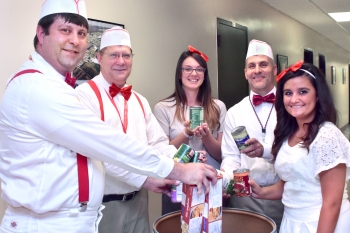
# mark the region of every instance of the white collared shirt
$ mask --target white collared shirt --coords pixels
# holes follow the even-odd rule
[[[127,135],[128,135],[145,145],[152,145],[161,153],[172,159],[176,152],[176,148],[169,144],[168,138],[153,115],[148,102],[142,95],[136,93],[140,99],[145,112],[145,116],[140,104],[135,95],[134,90],[127,103],[128,113],[128,118]],[[143,176],[127,171],[112,164],[106,163],[106,173],[105,194],[123,194],[139,190],[148,176]],[[104,119],[106,123],[121,132],[123,132],[122,122],[124,122],[124,98],[120,93],[115,96],[113,100],[117,107],[120,114],[116,110],[111,101],[109,94],[109,89],[110,85],[105,79],[101,73],[92,80],[95,82],[99,89],[103,103],[104,113]],[[89,84],[85,83],[77,87],[77,92],[82,103],[94,112],[100,119],[101,117],[99,102],[94,92]]]
[[[226,116],[222,142],[222,146],[221,147],[223,160],[220,167],[223,168],[232,179],[233,175],[232,171],[241,168],[246,168],[250,169],[250,176],[260,185],[270,185],[276,183],[279,179],[274,169],[274,165],[270,162],[273,158],[271,151],[272,144],[274,140],[274,130],[277,122],[276,115],[276,111],[272,104],[264,102],[254,108],[264,128],[272,107],[272,111],[266,127],[266,135],[265,142],[263,142],[262,135],[262,128],[255,114],[252,106],[247,95],[247,97],[229,109]],[[250,138],[255,138],[264,146],[264,153],[262,158],[252,158],[240,153],[230,132],[237,126],[245,126]],[[251,91],[250,96],[251,102],[255,93]],[[275,93],[276,88],[273,88],[269,93]]]
[[[25,74],[18,77],[9,84],[3,96],[0,106],[0,174],[2,190],[2,197],[6,202],[15,207],[25,207],[36,213],[44,213],[65,208],[76,208],[78,204],[78,189],[76,151],[88,157],[90,192],[89,206],[99,206],[102,200],[104,183],[103,168],[98,160],[107,161],[125,169],[151,176],[162,178],[168,176],[174,165],[173,160],[165,157],[160,157],[158,152],[152,148],[142,145],[132,138],[102,122],[91,111],[81,104],[75,90],[65,83],[65,77],[60,74],[38,54],[34,52],[31,59],[24,63],[20,70],[35,69],[43,73]]]

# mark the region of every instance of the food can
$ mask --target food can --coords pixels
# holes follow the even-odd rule
[[[246,196],[250,196],[252,191],[251,188],[250,184],[248,183],[250,171],[249,169],[238,169],[233,171],[234,179],[234,190],[236,194],[236,196],[241,196],[239,197]]]
[[[223,191],[227,194],[233,195],[234,194],[233,187],[234,181],[230,179],[229,175],[225,172],[220,170],[217,170],[217,173],[222,176],[223,186]]]
[[[203,123],[203,107],[199,106],[191,106],[189,107],[190,119],[190,127],[191,129],[195,129],[197,126],[201,126]]]
[[[203,153],[196,151],[195,150],[194,155],[191,160],[190,162],[197,163],[203,163]]]
[[[193,156],[195,152],[189,145],[185,144],[181,144],[173,158],[176,161],[180,163],[186,163],[190,162],[190,161]]]
[[[245,140],[246,141],[250,138],[247,132],[245,127],[243,126],[239,126],[235,128],[231,131],[231,134],[239,150],[241,150],[246,148],[250,145],[245,144]]]
[[[171,188],[171,202],[176,203],[182,202],[182,188],[183,184],[181,181],[180,184],[176,186],[177,185],[172,185]]]

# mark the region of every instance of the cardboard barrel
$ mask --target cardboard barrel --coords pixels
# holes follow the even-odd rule
[[[270,218],[262,214],[250,211],[240,209],[232,208],[224,208],[222,222],[223,222],[222,229],[222,233],[258,233],[276,233],[276,225],[274,221]],[[181,226],[180,219],[181,215],[180,211],[176,211],[162,216],[155,221],[153,225],[153,233],[181,233]]]

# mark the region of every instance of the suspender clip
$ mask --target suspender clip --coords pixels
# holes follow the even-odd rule
[[[80,202],[79,205],[79,212],[85,212],[87,208],[87,202]]]

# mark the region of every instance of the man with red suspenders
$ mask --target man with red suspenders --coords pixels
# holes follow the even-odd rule
[[[131,89],[132,87],[125,84],[132,70],[133,56],[129,32],[121,27],[114,27],[105,31],[101,38],[100,50],[97,55],[100,66],[101,73],[87,83],[81,85],[76,88],[80,101],[95,113],[100,118],[103,116],[105,122],[118,130],[132,137],[145,145],[152,145],[163,154],[172,158],[176,152],[176,148],[169,144],[167,137],[154,116],[148,102],[143,96]],[[163,192],[170,191],[167,180],[161,180],[129,172],[112,164],[106,163],[106,173],[105,194],[103,200],[103,205],[107,207],[102,211],[103,217],[99,226],[99,233],[126,233],[139,232],[146,233],[150,231],[148,212],[148,193],[147,189],[158,192]]]
[[[34,43],[36,50],[15,74],[9,80],[0,105],[0,174],[2,193],[1,197],[8,205],[0,227],[0,232],[81,233],[90,233],[97,232],[101,214],[104,183],[104,166],[100,161],[108,162],[130,171],[151,177],[177,179],[186,183],[209,186],[208,179],[216,180],[216,172],[210,167],[199,164],[180,164],[165,156],[160,156],[159,152],[150,146],[146,146],[103,122],[80,102],[75,90],[71,87],[74,83],[71,73],[84,56],[87,46],[87,35],[88,25],[84,0],[47,0],[43,3]]]

